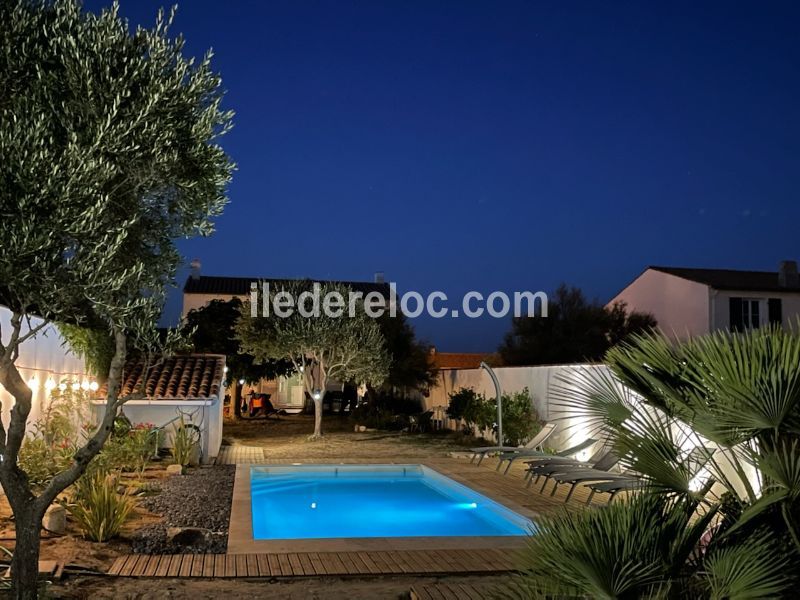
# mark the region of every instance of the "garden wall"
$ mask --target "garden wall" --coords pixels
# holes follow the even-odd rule
[[[43,403],[50,396],[50,390],[64,380],[80,383],[94,381],[88,376],[83,360],[79,358],[68,349],[63,338],[55,326],[51,325],[41,331],[34,337],[25,341],[20,347],[20,355],[15,364],[33,392],[32,407],[28,422],[28,430],[31,431],[33,426],[40,416]],[[2,421],[7,425],[14,402],[13,397],[0,386],[0,402],[2,402]],[[4,343],[9,340],[11,329],[11,311],[0,305],[0,324]],[[36,327],[43,321],[32,317],[31,326]],[[27,324],[22,325],[22,334],[28,331]]]
[[[554,419],[560,415],[552,395],[553,385],[569,386],[570,374],[579,369],[608,369],[603,365],[574,365],[508,367],[498,367],[493,369],[499,381],[503,392],[517,392],[527,387],[533,398],[536,410],[543,420]],[[440,371],[438,385],[423,401],[425,410],[442,411],[449,404],[449,394],[463,387],[472,388],[488,397],[494,397],[495,391],[491,378],[484,369],[449,369]],[[559,420],[557,432],[548,440],[548,445],[556,449],[561,449],[588,437],[588,432],[578,420],[568,421]]]

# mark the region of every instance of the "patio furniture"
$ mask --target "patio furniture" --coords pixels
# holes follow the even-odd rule
[[[477,465],[479,466],[484,458],[489,454],[502,452],[511,453],[519,452],[525,450],[541,450],[543,444],[550,436],[554,432],[556,425],[552,423],[546,423],[539,432],[524,447],[502,446],[497,446],[473,448],[469,451],[473,453],[470,463],[474,462],[476,457],[480,456]],[[497,468],[499,471],[500,462]]]
[[[267,419],[273,415],[277,418],[281,411],[276,409],[270,400],[271,395],[266,393],[260,393],[250,392],[249,396],[248,409],[247,413],[249,418],[263,418]]]
[[[610,503],[617,494],[622,491],[633,491],[642,489],[646,482],[641,476],[637,475],[626,478],[616,479],[608,481],[590,482],[587,486],[591,491],[585,504],[589,505],[596,492],[610,493],[608,501]],[[689,473],[693,477],[699,473],[712,457],[715,451],[714,449],[700,446],[698,446],[689,453],[684,461],[689,467]],[[710,479],[711,484],[707,483],[704,485],[704,489],[709,489],[714,480]]]
[[[547,477],[551,473],[559,472],[560,469],[577,468],[593,468],[610,450],[604,446],[592,454],[586,461],[580,461],[572,457],[559,455],[535,457],[531,460],[525,461],[528,466],[525,475],[528,480],[527,488],[538,481],[543,476]]]
[[[575,460],[568,458],[573,455],[595,444],[596,440],[588,438],[581,443],[553,455],[547,454],[541,451],[531,450],[521,450],[517,452],[508,452],[500,454],[498,468],[501,463],[507,460],[507,465],[504,471],[504,475],[508,473],[512,464],[515,460],[523,458],[538,457],[545,458],[547,457],[560,458],[568,460]]]
[[[622,474],[613,474],[608,471],[619,462],[620,458],[612,449],[598,451],[587,464],[576,461],[572,463],[561,463],[531,467],[537,476],[536,482],[540,476],[546,478],[540,490],[542,494],[550,478],[555,480],[555,485],[550,495],[553,496],[560,483],[570,483],[583,477],[588,477],[585,481],[589,481],[593,475],[595,481],[602,480],[610,480],[626,476]],[[566,501],[570,498],[577,484],[574,483]]]

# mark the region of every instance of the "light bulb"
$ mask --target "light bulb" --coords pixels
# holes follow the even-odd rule
[[[71,384],[71,387],[72,391],[78,391],[80,388],[80,384],[76,382],[75,382]]]
[[[45,384],[45,388],[48,392],[52,390],[56,387],[56,383],[52,377],[48,378]]]
[[[58,389],[61,391],[65,391],[67,388],[66,384],[62,382],[58,385]]]
[[[89,390],[89,383],[87,380],[83,380],[80,387],[81,387],[82,390],[85,391]]]
[[[35,377],[31,377],[28,382],[28,386],[32,391],[36,391],[38,388],[38,381]]]
[[[97,391],[99,386],[98,387],[98,383],[95,381],[94,381],[89,384],[90,391]]]

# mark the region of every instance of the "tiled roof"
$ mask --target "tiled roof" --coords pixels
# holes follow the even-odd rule
[[[480,367],[480,363],[486,359],[489,355],[477,353],[449,353],[435,351],[431,353],[431,359],[436,369],[476,369]]]
[[[155,400],[179,399],[194,400],[205,400],[218,397],[223,380],[225,359],[224,355],[208,354],[193,354],[189,355],[177,355],[158,360],[144,372],[145,366],[141,359],[130,360],[124,367],[120,396],[125,397],[135,394],[143,393],[146,399]],[[98,392],[99,396],[104,397],[108,390],[103,386]]]
[[[251,290],[251,283],[265,281],[276,287],[294,280],[251,277],[202,276],[188,277],[183,290],[185,294],[205,294],[218,295],[247,296]],[[335,281],[329,283],[336,283],[348,286],[355,291],[360,291],[365,294],[374,291],[381,293],[385,298],[389,297],[390,289],[388,283],[357,282],[347,281]]]
[[[800,289],[780,285],[778,272],[717,269],[682,268],[676,267],[649,266],[650,269],[673,275],[685,279],[707,285],[715,289],[723,290],[800,292]]]

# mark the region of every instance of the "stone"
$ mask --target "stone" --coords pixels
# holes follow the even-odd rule
[[[177,464],[174,464],[167,466],[166,471],[168,475],[184,475],[184,466]]]
[[[66,510],[63,506],[54,504],[49,507],[46,512],[43,519],[43,526],[46,530],[55,534],[62,535],[66,533]]]
[[[207,529],[196,527],[168,527],[166,533],[166,539],[167,543],[179,546],[196,548],[205,546],[212,533]]]
[[[367,431],[367,427],[363,425],[362,425],[358,427],[359,432],[365,432]]]

